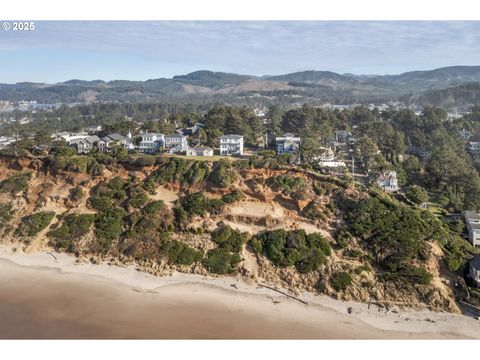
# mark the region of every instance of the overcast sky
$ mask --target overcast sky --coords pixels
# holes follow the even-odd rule
[[[73,79],[91,80],[96,79],[111,80],[116,79],[143,80],[182,74],[198,70],[211,70],[256,75],[272,75],[307,70],[327,70],[340,73],[373,74],[395,74],[413,70],[422,70],[454,65],[480,65],[480,22],[428,22],[314,21],[260,22],[256,21],[222,22],[163,21],[155,22],[36,22],[36,29],[30,32],[10,31],[0,31],[0,82],[11,83],[23,81],[46,82],[57,82]]]

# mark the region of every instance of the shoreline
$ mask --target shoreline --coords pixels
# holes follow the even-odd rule
[[[307,305],[267,288],[247,284],[242,280],[232,277],[218,277],[189,274],[176,272],[170,276],[159,277],[138,271],[134,266],[123,267],[105,264],[77,264],[74,256],[63,253],[52,252],[54,256],[44,252],[32,253],[14,252],[10,247],[4,245],[0,247],[0,268],[8,269],[0,280],[0,284],[18,275],[22,279],[28,280],[29,274],[35,274],[40,277],[39,281],[62,281],[70,285],[87,286],[117,293],[130,302],[146,303],[157,306],[163,302],[189,307],[216,306],[227,314],[236,311],[246,318],[264,319],[266,325],[276,321],[291,325],[292,337],[299,338],[386,338],[390,339],[407,338],[447,339],[460,338],[480,338],[480,321],[461,315],[446,313],[437,313],[427,310],[393,309],[388,311],[377,306],[358,302],[337,300],[324,295],[304,293],[297,297],[309,303]],[[288,328],[276,336],[289,339]],[[234,333],[234,338],[242,338],[241,334]]]

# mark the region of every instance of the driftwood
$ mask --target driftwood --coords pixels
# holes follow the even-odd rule
[[[267,285],[259,284],[260,287],[269,289],[279,293],[287,297],[300,302],[306,305],[308,305],[310,304],[306,301],[299,298],[293,296],[285,292],[275,288]]]
[[[149,293],[156,294],[160,293],[158,291],[148,290],[138,289],[132,288],[132,292],[133,291],[140,293]]]

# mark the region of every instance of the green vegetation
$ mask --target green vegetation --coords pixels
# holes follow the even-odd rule
[[[227,250],[223,248],[217,248],[208,251],[203,261],[203,265],[207,268],[208,271],[217,274],[228,274],[234,272],[235,268],[235,265],[241,261],[241,256],[237,253],[232,253]]]
[[[412,185],[407,189],[406,194],[407,198],[414,202],[414,203],[418,205],[424,203],[428,201],[428,195],[426,191],[421,187],[416,185]]]
[[[79,185],[70,190],[70,198],[74,201],[79,201],[84,195],[84,191],[80,185]]]
[[[161,248],[161,252],[165,254],[170,262],[174,264],[183,265],[190,265],[196,262],[201,261],[203,257],[203,253],[181,242],[177,241],[167,241],[162,244]]]
[[[11,202],[6,202],[8,203],[1,203],[0,206],[0,235],[2,235],[9,230],[10,226],[10,224],[9,224],[15,213],[15,211]]]
[[[257,255],[264,254],[273,263],[278,266],[285,267],[294,265],[300,273],[305,273],[314,271],[327,262],[326,257],[331,254],[330,246],[327,240],[319,233],[306,234],[304,230],[287,231],[282,229],[277,230],[267,231],[256,235],[250,242],[251,246]]]
[[[223,226],[216,229],[212,234],[212,241],[216,243],[219,247],[226,250],[230,252],[240,252],[246,239],[245,233],[244,235],[238,230],[233,229],[228,226]]]
[[[338,292],[345,291],[351,284],[353,279],[352,279],[351,275],[347,272],[339,272],[334,274],[333,274],[330,281],[332,288]]]
[[[32,176],[32,172],[26,172],[16,175],[12,176],[0,182],[0,193],[7,193],[16,194],[27,189]]]
[[[191,218],[195,216],[204,216],[207,212],[213,214],[218,214],[223,208],[225,204],[222,199],[210,199],[204,196],[203,192],[196,192],[181,198],[176,204],[176,208],[177,216],[180,223],[187,218]]]
[[[224,187],[226,188],[233,184],[236,179],[237,179],[237,175],[230,161],[225,159],[223,159],[214,163],[213,169],[208,179],[213,185],[220,187]]]
[[[280,175],[278,176],[271,177],[267,179],[266,183],[272,190],[282,192],[288,195],[295,191],[300,189],[305,186],[304,180],[301,177],[288,175]]]
[[[358,204],[351,204],[352,208],[346,212],[346,219],[350,232],[355,236],[361,239],[365,250],[374,258],[375,262],[387,272],[384,278],[390,280],[404,280],[416,283],[427,283],[432,278],[424,269],[414,265],[415,262],[421,262],[426,259],[428,249],[425,242],[442,238],[445,234],[445,230],[439,221],[426,211],[421,212],[404,206],[399,206],[384,202],[377,198],[362,199]]]
[[[105,253],[109,251],[113,240],[117,239],[122,234],[124,226],[123,219],[127,213],[121,208],[115,207],[103,211],[96,214],[94,223],[95,225],[95,232],[96,240],[94,244],[92,244],[92,251],[100,253]]]
[[[90,214],[68,214],[63,218],[62,225],[54,230],[50,230],[47,234],[48,237],[52,239],[53,246],[58,250],[64,250],[70,252],[76,251],[75,245],[81,238],[89,232],[95,218],[95,216]]]
[[[210,167],[207,162],[192,160],[188,160],[178,157],[159,157],[158,160],[159,169],[152,173],[152,174],[144,184],[145,189],[150,192],[153,191],[156,185],[163,185],[167,183],[177,182],[185,186],[200,183],[206,180],[210,172]]]
[[[35,236],[39,232],[46,228],[51,222],[55,215],[55,212],[50,212],[42,211],[23,217],[19,226],[16,231],[16,235],[21,236],[30,236],[28,237]]]

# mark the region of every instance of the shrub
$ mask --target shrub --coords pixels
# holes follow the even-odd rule
[[[222,201],[226,204],[234,203],[234,202],[242,200],[245,196],[242,191],[238,190],[235,191],[225,195],[222,197]]]
[[[203,264],[209,272],[217,274],[229,274],[234,272],[236,264],[242,260],[238,254],[233,254],[229,252],[225,249],[217,248],[208,251],[206,256],[203,261]]]
[[[317,270],[320,266],[325,264],[327,261],[325,254],[320,249],[316,248],[312,248],[308,249],[303,249],[300,260],[296,263],[296,267],[300,273],[305,274]]]
[[[245,238],[245,236],[238,230],[233,229],[228,226],[223,226],[216,229],[211,235],[212,241],[216,243],[219,247],[224,249],[230,252],[239,252],[242,250]]]
[[[15,233],[20,236],[35,236],[39,232],[47,227],[50,223],[55,215],[55,212],[49,212],[43,211],[26,216],[22,218],[20,225]]]
[[[133,207],[136,208],[140,208],[148,201],[148,197],[146,193],[141,188],[137,187],[132,187],[134,188],[129,189],[129,197],[128,204]]]
[[[237,174],[228,160],[224,160],[222,159],[214,164],[213,169],[208,179],[211,183],[217,186],[222,187],[228,187],[237,179]]]
[[[256,254],[260,254],[263,251],[268,259],[277,266],[285,267],[295,265],[300,272],[304,273],[317,270],[321,265],[326,263],[326,256],[331,255],[331,247],[320,233],[314,233],[307,235],[304,230],[287,231],[279,228],[278,230],[268,231],[258,234],[249,241]]]
[[[279,191],[284,193],[289,194],[297,190],[301,190],[305,185],[304,180],[300,177],[296,177],[286,174],[284,175],[274,176],[267,179],[266,183],[271,189],[275,191]]]
[[[75,201],[79,201],[84,195],[84,192],[81,186],[76,186],[76,187],[70,190],[70,196],[71,200]]]
[[[27,188],[32,176],[32,172],[23,173],[16,175],[12,176],[0,182],[0,193],[9,193],[16,194],[27,189]]]
[[[395,271],[385,273],[383,276],[383,279],[388,281],[390,280],[394,280],[398,279],[418,284],[429,284],[434,276],[429,273],[426,269],[412,265],[408,264],[400,264]]]
[[[332,288],[338,292],[346,290],[351,284],[352,282],[352,278],[350,274],[346,272],[340,272],[333,274],[333,275],[330,280],[330,281]]]
[[[435,239],[440,240],[449,234],[440,221],[435,218],[430,212],[417,210],[404,205],[398,205],[385,198],[378,198],[374,197],[362,200],[354,205],[346,214],[345,218],[351,232],[362,240],[366,250],[374,256],[376,263],[388,272],[386,277],[390,280],[406,280],[410,282],[427,283],[429,277],[424,269],[417,268],[411,264],[415,260],[423,261],[427,258],[428,250],[425,242]]]
[[[196,215],[203,216],[208,212],[214,214],[219,213],[223,208],[225,204],[221,199],[210,199],[205,197],[202,192],[198,192],[185,196],[180,201],[181,208],[182,207],[190,218]]]
[[[12,203],[8,202],[9,203],[1,203],[0,206],[0,236],[3,232],[3,231],[9,227],[9,224],[15,213]]]
[[[166,254],[170,262],[174,264],[186,265],[190,265],[201,260],[203,256],[202,252],[199,251],[181,242],[177,241],[169,241],[162,244],[161,251]]]
[[[131,159],[130,163],[135,166],[143,167],[147,166],[151,166],[155,165],[156,161],[156,159],[154,156],[148,155],[142,155],[144,156],[139,156],[136,158]]]
[[[69,214],[63,219],[62,226],[48,232],[47,236],[53,239],[53,244],[56,249],[63,249],[69,251],[74,251],[74,243],[89,232],[95,216],[91,214]]]
[[[104,253],[108,251],[113,240],[118,238],[122,234],[123,228],[123,217],[125,216],[125,212],[123,209],[116,207],[118,208],[112,208],[106,211],[99,212],[95,216],[95,228],[96,242],[93,247],[93,249],[101,253]]]

